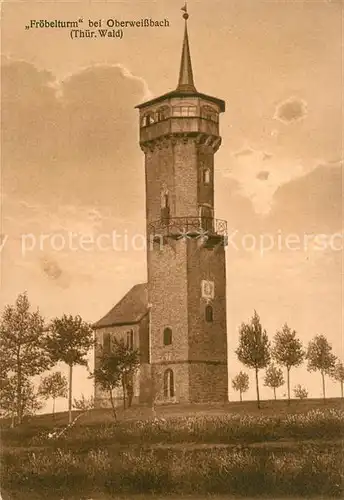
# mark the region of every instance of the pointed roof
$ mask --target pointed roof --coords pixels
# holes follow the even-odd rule
[[[127,293],[106,315],[93,325],[93,329],[98,329],[112,326],[127,325],[139,323],[142,318],[147,314],[149,309],[148,304],[148,283],[142,283],[134,286]]]
[[[184,37],[182,49],[181,60],[178,85],[176,90],[182,92],[190,92],[194,93],[197,92],[194,83],[192,65],[189,44],[187,24],[188,15],[186,12],[184,15],[185,22]]]
[[[194,82],[191,59],[188,35],[187,22],[189,15],[187,12],[187,6],[186,5],[180,10],[184,11],[183,17],[185,21],[184,37],[183,42],[178,85],[176,89],[135,106],[138,109],[142,109],[153,104],[175,97],[190,97],[190,96],[202,98],[216,103],[219,107],[221,112],[225,112],[225,103],[223,100],[197,91]]]

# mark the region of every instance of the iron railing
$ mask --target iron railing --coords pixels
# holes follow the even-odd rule
[[[173,217],[169,218],[165,218],[149,223],[148,228],[148,233],[151,238],[157,238],[166,236],[170,236],[179,238],[186,237],[194,238],[201,237],[207,238],[212,237],[220,237],[224,238],[227,237],[227,223],[225,220],[210,218],[212,217]]]

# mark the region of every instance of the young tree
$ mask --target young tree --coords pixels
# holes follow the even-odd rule
[[[290,404],[290,371],[292,367],[296,367],[302,364],[305,354],[300,340],[296,336],[295,330],[291,330],[287,324],[285,323],[280,332],[278,330],[274,338],[274,345],[272,351],[272,355],[275,361],[286,368],[287,372],[287,386],[288,404]]]
[[[94,371],[93,376],[96,382],[102,389],[108,393],[111,405],[114,418],[117,420],[117,415],[114,401],[113,396],[113,391],[121,385],[122,378],[121,365],[121,361],[117,354],[113,352],[108,352],[102,351],[98,359],[98,367]]]
[[[344,375],[344,364],[339,360],[338,359],[333,370],[331,373],[331,377],[336,381],[340,383],[341,389],[341,395],[342,399],[344,397],[343,393]]]
[[[82,394],[80,399],[78,399],[74,398],[73,403],[73,407],[78,410],[83,412],[87,412],[95,407],[94,401],[94,397],[92,396],[91,396],[87,399],[84,394]]]
[[[138,349],[132,349],[128,347],[123,339],[114,339],[113,346],[113,351],[120,361],[121,382],[123,395],[123,408],[126,409],[126,400],[128,395],[128,407],[130,407],[132,402],[133,394],[133,384],[135,372],[138,370],[140,363],[140,355]]]
[[[30,382],[30,377],[36,376],[52,366],[51,361],[45,349],[44,321],[38,310],[36,311],[30,311],[30,305],[26,292],[18,296],[14,305],[6,305],[0,321],[0,350],[2,369],[1,367],[2,377],[5,372],[11,379],[11,384],[15,383],[14,394],[14,405],[18,424],[22,423],[24,403],[23,400]]]
[[[0,407],[5,415],[11,417],[11,426],[14,427],[15,422],[18,417],[18,413],[16,405],[16,394],[17,380],[15,376],[2,378],[0,384]],[[39,399],[39,395],[35,390],[34,385],[27,379],[22,383],[21,390],[21,412],[20,412],[22,419],[27,416],[32,415],[44,407]]]
[[[52,398],[53,402],[52,411],[54,419],[55,417],[55,400],[58,398],[66,398],[68,385],[66,377],[60,372],[56,372],[51,374],[44,377],[41,381],[38,391],[41,396],[46,400]]]
[[[69,423],[72,423],[72,387],[73,367],[77,365],[87,366],[87,361],[86,357],[89,351],[94,344],[93,335],[93,331],[90,325],[82,320],[80,316],[63,315],[62,317],[53,319],[49,327],[49,334],[47,340],[47,349],[51,357],[54,362],[63,362],[69,366],[68,394]]]
[[[323,397],[324,401],[326,399],[325,384],[325,375],[331,375],[335,366],[336,358],[332,351],[332,347],[327,340],[323,335],[317,335],[309,342],[306,357],[308,361],[308,365],[307,368],[309,372],[316,371],[320,371],[322,379]]]
[[[294,393],[295,397],[301,399],[305,399],[308,397],[308,393],[307,389],[303,387],[299,384],[294,388]]]
[[[236,353],[240,362],[255,370],[257,401],[258,408],[260,408],[259,385],[259,380],[258,378],[259,370],[266,367],[270,361],[270,345],[266,331],[262,329],[259,316],[255,310],[254,315],[251,320],[251,322],[247,324],[243,323],[242,324],[239,330],[239,346]]]
[[[249,375],[241,371],[233,378],[232,382],[232,386],[235,391],[239,391],[240,396],[240,400],[242,403],[242,394],[248,390],[249,386]]]
[[[282,386],[284,383],[283,373],[281,369],[272,364],[267,368],[264,381],[264,385],[273,389],[274,397],[275,401],[276,399],[276,389]]]
[[[93,374],[95,380],[103,390],[108,392],[114,418],[116,419],[117,417],[113,396],[113,391],[117,388],[121,386],[123,395],[123,408],[126,409],[126,402],[128,397],[128,407],[131,407],[134,390],[133,384],[134,382],[134,375],[138,368],[140,363],[140,357],[138,349],[129,349],[123,339],[118,340],[114,338],[110,350],[100,349],[100,353],[98,359],[98,365]]]

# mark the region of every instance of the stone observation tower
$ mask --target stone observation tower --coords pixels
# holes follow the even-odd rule
[[[145,157],[148,284],[136,285],[95,327],[99,336],[103,332],[122,335],[131,327],[131,344],[140,349],[142,365],[136,383],[137,401],[146,402],[153,396],[157,402],[223,402],[228,400],[225,248],[227,233],[227,223],[214,217],[214,156],[220,145],[219,116],[225,109],[225,101],[196,91],[189,45],[187,21],[189,16],[184,7],[185,26],[178,85],[175,90],[137,106],[140,120],[140,145]],[[123,302],[128,304],[127,309],[142,311],[133,319],[126,310],[127,322],[120,315]]]

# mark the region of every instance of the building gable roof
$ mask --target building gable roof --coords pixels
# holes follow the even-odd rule
[[[134,286],[127,293],[106,315],[93,325],[93,329],[98,329],[118,325],[126,325],[138,323],[148,312],[148,283],[142,283]]]

